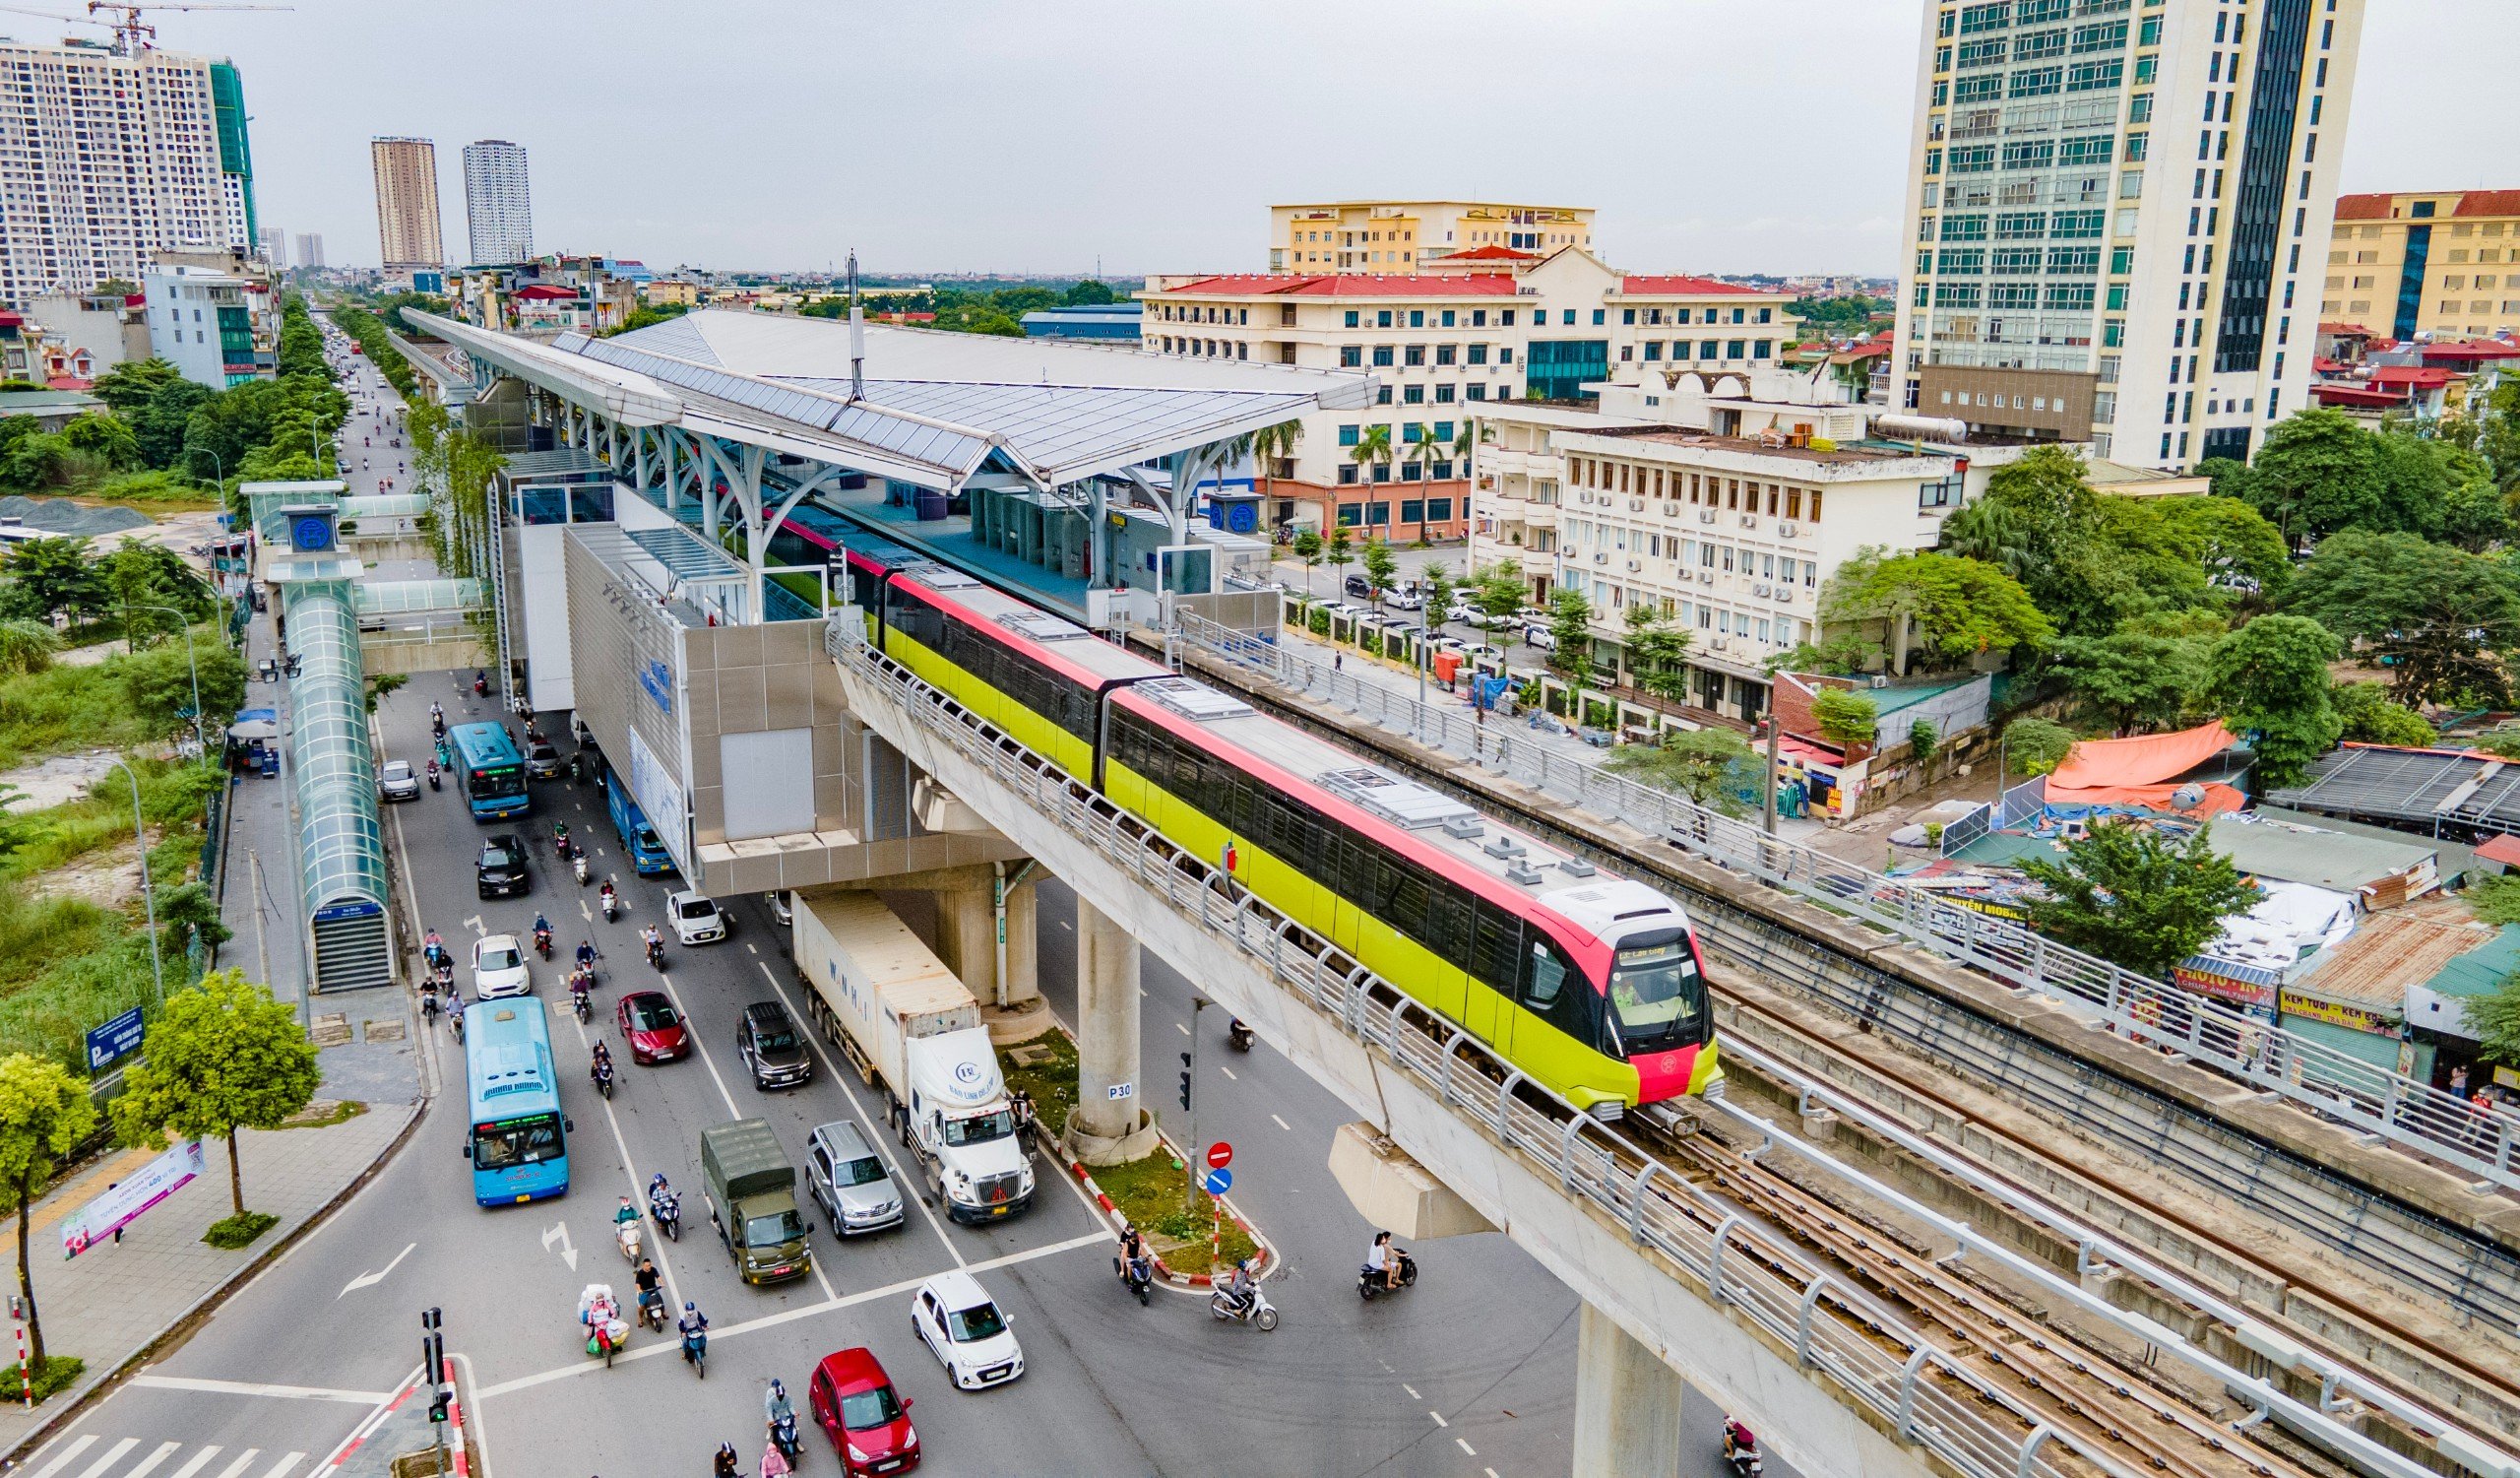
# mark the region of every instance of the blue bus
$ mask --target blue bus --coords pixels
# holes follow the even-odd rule
[[[532,807],[524,757],[503,726],[490,723],[455,725],[449,732],[456,770],[476,822],[526,814]]]
[[[560,1109],[556,1073],[542,1002],[528,996],[476,1001],[464,1014],[470,1127],[465,1153],[472,1162],[475,1199],[483,1207],[564,1194],[568,1187],[567,1123]]]
[[[675,863],[618,776],[607,767],[603,779],[609,813],[624,852],[637,874],[652,875],[675,870]]]

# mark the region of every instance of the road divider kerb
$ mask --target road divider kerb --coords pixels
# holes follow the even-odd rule
[[[1096,1183],[1087,1167],[1061,1144],[1054,1149],[1057,1159],[1093,1198],[1104,1217],[1116,1243],[1125,1222],[1111,1197]],[[1278,1270],[1281,1260],[1273,1245],[1225,1196],[1215,1198],[1228,1217],[1251,1238],[1258,1251],[1256,1276],[1264,1279]],[[1175,1291],[1194,1291],[1213,1287],[1213,1274],[1182,1273],[1171,1268],[1161,1256],[1150,1252],[1149,1255],[1161,1280]],[[1159,1138],[1166,1152],[1180,1158],[1185,1166],[1189,1163],[1159,1126]]]

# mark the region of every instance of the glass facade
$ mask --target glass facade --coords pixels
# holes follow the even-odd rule
[[[1534,340],[1527,346],[1525,375],[1528,397],[1543,400],[1572,400],[1584,398],[1584,383],[1608,379],[1608,347],[1606,340]]]

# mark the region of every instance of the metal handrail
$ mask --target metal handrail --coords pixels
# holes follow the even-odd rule
[[[1069,835],[1084,840],[1204,931],[1431,1089],[1497,1146],[1580,1196],[1712,1303],[1729,1305],[1795,1351],[1798,1361],[1962,1473],[1991,1477],[2062,1474],[2040,1453],[2056,1444],[2107,1474],[2135,1478],[2129,1467],[2073,1435],[2048,1430],[2042,1416],[1920,1335],[1890,1320],[1860,1291],[1812,1265],[1799,1250],[1686,1181],[1621,1134],[1527,1078],[1448,1020],[1406,996],[1246,893],[1230,896],[1213,868],[998,732],[866,643],[857,624],[843,615],[826,626],[826,646],[836,665],[893,694],[899,706]],[[1479,1078],[1455,1090],[1453,1062],[1476,1053],[1495,1093],[1479,1092]],[[1928,1363],[1947,1379],[1923,1379]],[[2395,1472],[2425,1478],[2411,1463]]]
[[[2218,1001],[2048,939],[2020,923],[1988,915],[1667,793],[1516,738],[1509,724],[1485,725],[1319,664],[1269,637],[1231,630],[1182,610],[1174,637],[1223,660],[1593,813],[1655,832],[1691,854],[1923,946],[2016,989],[2036,992],[2141,1043],[2159,1048],[2387,1141],[2456,1167],[2502,1190],[2520,1190],[2520,1120],[2479,1110],[2456,1095],[2257,1019]]]

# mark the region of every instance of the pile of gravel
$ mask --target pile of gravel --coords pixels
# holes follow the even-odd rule
[[[36,498],[20,495],[0,496],[0,519],[20,523],[25,527],[63,537],[98,537],[150,527],[153,522],[146,514],[127,506],[85,506],[64,498]]]

